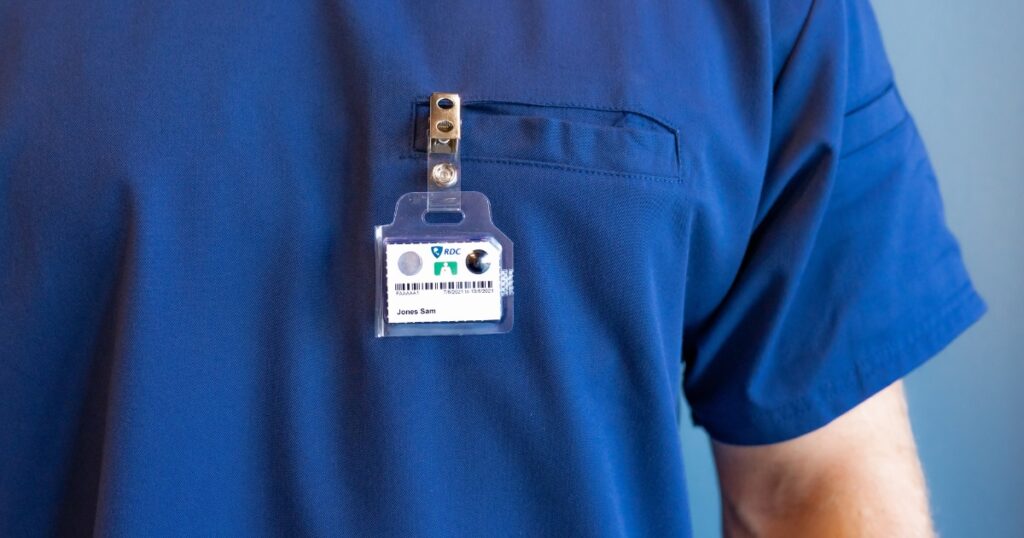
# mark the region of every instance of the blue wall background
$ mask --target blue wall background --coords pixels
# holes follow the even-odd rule
[[[1024,1],[1015,0],[875,0],[875,7],[903,96],[916,119],[936,167],[950,226],[961,242],[968,267],[978,289],[989,304],[989,314],[941,354],[908,377],[907,384],[913,423],[931,492],[935,520],[940,534],[951,537],[1024,537],[1024,344],[1024,177]],[[686,453],[696,537],[720,536],[718,492],[706,434],[687,425],[681,435]]]

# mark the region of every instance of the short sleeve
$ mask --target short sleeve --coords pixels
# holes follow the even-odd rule
[[[903,376],[941,350],[984,313],[986,306],[973,288],[956,241],[945,224],[941,198],[925,148],[896,88],[871,8],[865,0],[811,2],[800,32],[783,63],[775,84],[771,146],[755,225],[737,278],[709,321],[694,334],[693,355],[688,361],[684,388],[696,421],[719,441],[735,444],[765,444],[786,440],[819,428]]]

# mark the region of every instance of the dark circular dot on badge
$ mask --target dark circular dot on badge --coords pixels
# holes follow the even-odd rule
[[[398,269],[405,275],[412,276],[418,273],[422,267],[422,259],[418,254],[412,251],[408,251],[401,255],[398,260]]]
[[[481,274],[487,271],[490,267],[490,263],[486,261],[488,254],[486,251],[480,249],[476,249],[466,256],[466,266],[473,274]]]

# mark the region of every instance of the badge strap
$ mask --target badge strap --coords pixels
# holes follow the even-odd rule
[[[461,164],[459,154],[459,144],[461,136],[461,107],[459,94],[454,93],[433,93],[430,98],[427,156],[428,174],[427,180],[428,186],[427,212],[461,212],[462,201],[461,190]]]

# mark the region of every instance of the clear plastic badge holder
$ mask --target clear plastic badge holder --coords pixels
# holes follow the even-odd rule
[[[426,222],[428,193],[415,192],[403,195],[397,202],[393,224],[376,226],[377,264],[377,336],[388,336],[488,334],[509,332],[513,323],[513,244],[492,222],[489,201],[481,192],[462,192],[462,222],[434,224]]]
[[[392,224],[376,226],[376,336],[410,336],[490,334],[509,332],[513,324],[513,243],[492,222],[489,199],[482,193],[461,191],[461,171],[458,150],[460,134],[458,94],[435,94],[431,97],[428,157],[428,192],[410,192],[398,199]]]

